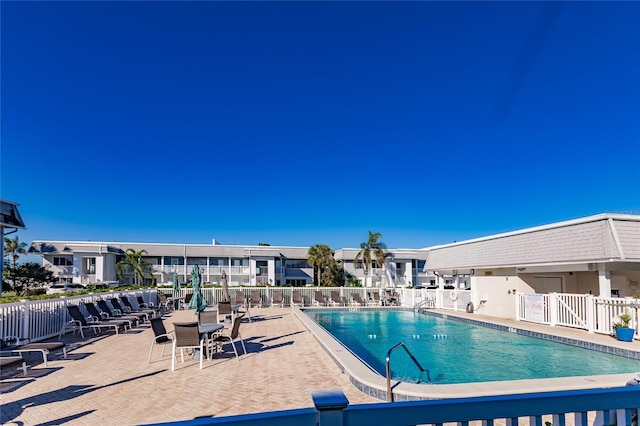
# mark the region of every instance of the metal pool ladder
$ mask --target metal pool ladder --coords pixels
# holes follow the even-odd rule
[[[404,343],[400,342],[394,346],[387,352],[386,361],[386,369],[387,391],[387,402],[393,402],[393,394],[391,390],[391,378],[390,359],[392,352],[401,347],[406,351],[410,358],[420,371],[422,373],[426,372],[427,376],[428,382],[431,382],[429,370],[423,368],[412,353],[409,350]]]

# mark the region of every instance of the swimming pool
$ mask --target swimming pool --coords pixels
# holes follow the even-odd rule
[[[430,315],[417,314],[412,311],[385,310],[339,311],[308,311],[304,312],[333,335],[362,360],[381,375],[385,376],[385,358],[388,350],[399,342],[404,342],[422,365],[429,370],[432,384],[448,384],[484,382],[632,373],[640,368],[640,362],[636,360],[540,339],[445,319]],[[392,376],[394,380],[417,383],[426,381],[426,377],[420,374],[404,351],[397,351],[392,358]]]

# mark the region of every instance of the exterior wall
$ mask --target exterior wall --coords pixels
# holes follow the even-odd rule
[[[518,277],[510,276],[474,276],[471,283],[476,292],[475,293],[478,298],[474,303],[477,308],[477,312],[481,314],[503,318],[515,318],[516,312],[516,298],[514,289],[518,292],[531,292],[531,287],[525,282]]]
[[[116,256],[111,254],[109,255],[105,255],[104,258],[103,277],[102,275],[103,281],[117,281],[116,270]]]
[[[98,255],[94,257],[96,257],[95,278],[95,282],[99,282],[104,281],[104,272],[105,256]]]
[[[74,270],[72,283],[76,283],[81,284],[82,282],[81,274],[82,266],[82,255],[78,253],[79,254],[74,254],[73,259],[73,270]]]

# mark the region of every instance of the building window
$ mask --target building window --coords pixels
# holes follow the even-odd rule
[[[96,266],[96,258],[94,257],[90,257],[88,258],[84,258],[85,266],[85,270],[83,271],[87,274],[95,274]]]
[[[73,266],[73,258],[71,257],[54,257],[53,260],[53,265],[58,266]]]
[[[247,258],[233,258],[231,259],[232,265],[230,266],[249,266],[249,259]]]
[[[165,256],[164,259],[164,265],[171,266],[185,265],[184,264],[184,257],[175,257]]]
[[[306,260],[302,259],[289,259],[285,261],[285,267],[288,268],[297,268],[301,269],[305,268],[309,268],[311,267],[307,262]]]

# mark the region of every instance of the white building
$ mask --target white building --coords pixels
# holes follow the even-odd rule
[[[590,294],[603,297],[631,297],[640,293],[640,215],[601,214],[583,218],[429,248],[429,253],[425,268],[438,276],[438,284],[449,281],[459,288],[463,283],[475,289],[481,300],[490,300],[483,312],[489,315],[508,318],[513,317],[516,309],[515,293],[559,293]]]
[[[371,275],[374,286],[409,286],[455,288],[473,288],[482,301],[491,300],[485,307],[485,314],[503,317],[514,317],[516,292],[543,293],[558,292],[626,297],[640,294],[640,215],[601,214],[593,216],[465,241],[420,249],[389,249],[386,265],[374,265]],[[62,281],[85,283],[116,281],[116,264],[128,249],[148,252],[144,259],[153,265],[153,275],[157,282],[170,282],[175,271],[183,283],[188,282],[193,265],[199,265],[205,283],[219,284],[222,272],[227,273],[229,285],[246,285],[303,286],[313,284],[313,269],[307,262],[309,247],[219,245],[171,244],[34,241],[29,251],[43,256],[43,266],[50,267]],[[355,275],[361,283],[365,282],[362,268],[354,268],[353,260],[360,249],[343,248],[335,251],[335,258],[343,263],[345,271]],[[125,274],[125,282],[132,282],[132,272]]]

